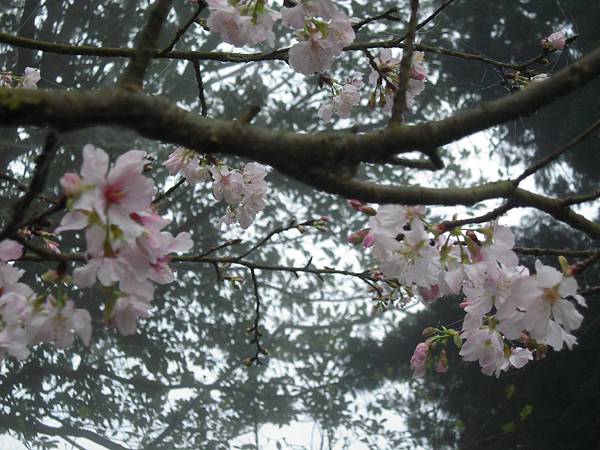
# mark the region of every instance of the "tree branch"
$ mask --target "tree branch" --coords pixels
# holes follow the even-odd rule
[[[397,89],[395,93],[391,119],[389,125],[395,125],[403,123],[403,115],[406,109],[407,96],[412,65],[412,59],[414,48],[414,44],[416,33],[419,5],[419,0],[410,0],[411,12],[407,28],[406,38],[406,42],[401,59],[399,71],[399,79]]]
[[[151,60],[156,53],[157,43],[161,28],[169,12],[172,0],[157,0],[152,9],[147,23],[138,35],[137,40],[138,41],[135,52],[118,84],[122,88],[130,90],[141,90],[143,87],[143,79]]]

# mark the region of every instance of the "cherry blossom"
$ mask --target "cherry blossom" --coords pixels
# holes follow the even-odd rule
[[[282,8],[283,24],[297,30],[298,43],[294,44],[289,51],[289,62],[293,69],[300,73],[307,75],[323,72],[329,69],[335,57],[341,53],[343,49],[354,41],[355,35],[350,18],[335,6],[333,2],[325,0],[299,2],[294,8]]]
[[[419,343],[416,347],[413,356],[411,357],[410,364],[414,377],[424,377],[426,369],[426,365],[429,355],[431,345],[431,341],[427,340],[427,341]]]
[[[0,261],[8,261],[15,260],[19,259],[22,255],[23,249],[22,245],[17,242],[10,239],[6,239],[0,242]]]
[[[264,41],[272,45],[274,44],[274,35],[272,28],[275,21],[281,18],[281,14],[267,7],[264,2],[254,0],[237,2],[232,4],[225,0],[207,0],[210,14],[207,20],[207,24],[211,31],[219,33],[224,42],[240,47],[246,45],[254,45]]]
[[[545,38],[542,39],[541,44],[543,48],[555,50],[561,50],[565,48],[566,44],[566,37],[564,31],[559,31],[551,34]]]
[[[359,91],[364,84],[361,80],[350,80],[341,86],[341,88],[331,87],[334,91],[334,95],[330,102],[322,106],[319,111],[319,116],[326,121],[330,121],[335,113],[341,118],[350,118],[352,107],[358,105],[360,102],[360,96]]]
[[[26,67],[24,76],[22,82],[21,87],[28,89],[37,89],[37,84],[41,79],[40,71],[37,69],[29,67]]]
[[[209,179],[209,174],[204,160],[194,151],[180,147],[170,154],[168,159],[162,164],[168,169],[170,174],[174,175],[181,172],[185,178],[187,183],[192,184]]]

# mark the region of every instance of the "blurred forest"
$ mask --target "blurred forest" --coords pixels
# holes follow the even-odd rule
[[[591,296],[575,350],[552,353],[521,370],[509,372],[498,379],[482,375],[477,364],[466,364],[449,351],[449,372],[412,380],[408,362],[425,326],[454,325],[461,316],[456,299],[445,298],[426,308],[409,298],[403,306],[375,313],[368,285],[347,277],[258,271],[258,280],[263,302],[264,345],[270,352],[263,366],[246,368],[243,362],[254,350],[245,331],[254,319],[254,294],[248,270],[230,268],[226,273],[240,279],[222,280],[211,265],[177,264],[178,280],[157,292],[153,317],[142,322],[138,335],[123,337],[102,325],[102,314],[88,290],[75,300],[94,314],[93,344],[63,351],[41,344],[27,361],[4,360],[0,364],[0,433],[8,433],[33,449],[65,448],[64,434],[108,448],[157,449],[302,448],[337,449],[600,449],[600,304]],[[270,171],[271,193],[267,209],[247,232],[237,229],[224,233],[216,226],[225,206],[214,203],[208,184],[182,188],[160,206],[173,221],[170,232],[191,231],[198,255],[229,239],[243,237],[243,244],[226,247],[221,254],[241,254],[276,227],[329,215],[333,219],[326,232],[309,227],[280,233],[253,254],[253,260],[270,265],[315,265],[357,270],[374,267],[374,260],[344,243],[348,233],[365,227],[365,219],[347,208],[344,199],[321,193]],[[498,60],[522,62],[538,54],[540,39],[559,29],[578,37],[565,52],[555,53],[536,70],[552,73],[600,45],[600,3],[595,0],[457,0],[416,36],[419,43],[487,55]],[[483,176],[496,180],[553,151],[598,119],[599,79],[534,115],[493,129],[476,140],[463,140],[444,151],[447,169],[432,175],[396,167],[365,166],[363,176],[436,186],[471,184]],[[354,126],[360,131],[376,129],[388,119],[366,107],[368,91],[353,119],[328,125],[318,121],[317,111],[327,93],[319,89],[316,78],[295,74],[281,61],[240,64],[200,61],[210,117],[238,118],[254,105],[261,109],[253,124],[309,132]],[[0,32],[54,42],[111,47],[130,47],[147,13],[148,1],[0,0]],[[410,114],[409,122],[439,119],[484,100],[498,99],[510,92],[497,68],[477,62],[427,53],[430,81]],[[0,71],[21,74],[27,66],[41,68],[40,89],[94,89],[113,85],[125,66],[125,59],[57,55],[0,44]],[[152,178],[163,191],[174,183],[161,164],[175,148],[143,139],[122,129],[99,127],[61,135],[62,155],[54,162],[46,194],[59,196],[58,179],[66,171],[79,169],[81,148],[90,142],[114,156],[134,147],[153,153]],[[536,175],[536,190],[557,195],[586,193],[598,186],[600,171],[600,138],[597,134],[567,154],[564,160]],[[186,61],[156,60],[151,67],[145,91],[170,98],[186,109],[200,111],[194,68]],[[32,159],[42,144],[45,129],[1,127],[0,132],[0,173],[24,179],[31,175]],[[588,249],[593,243],[547,217],[524,210],[520,225],[513,227],[519,246]],[[176,49],[210,51],[225,48],[216,37],[196,24],[178,41]],[[348,51],[332,69],[333,76],[367,78],[370,69],[363,53]],[[196,5],[179,0],[161,36],[163,47],[195,12]],[[403,22],[384,22],[363,27],[356,41],[387,38],[402,33]],[[373,16],[394,5],[387,1],[339,1],[356,18]],[[315,435],[310,444],[295,445],[295,437],[268,432],[276,426],[312,423]],[[12,184],[0,181],[0,217],[6,218],[19,192]],[[47,267],[22,262],[33,286]],[[598,271],[589,270],[579,285],[597,284]],[[291,35],[278,30],[277,47],[287,46]],[[439,6],[439,0],[423,1],[423,15]],[[64,248],[77,247],[81,242],[74,234]],[[408,16],[407,0],[393,2]],[[585,209],[590,218],[598,219],[597,207]],[[234,168],[244,162],[228,160]],[[532,267],[534,258],[523,260]],[[555,257],[544,261],[556,265]]]

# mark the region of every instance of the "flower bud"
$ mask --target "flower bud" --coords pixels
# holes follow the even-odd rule
[[[347,205],[353,209],[357,211],[360,211],[360,208],[367,205],[365,203],[357,199],[351,199],[347,200]]]
[[[436,331],[437,330],[433,327],[427,327],[422,331],[422,335],[428,337],[435,335]]]
[[[349,243],[356,245],[363,243],[363,241],[369,232],[369,230],[365,229],[353,233],[348,236],[347,241]]]
[[[76,197],[80,195],[82,191],[82,180],[76,173],[68,172],[63,175],[59,181],[67,197],[71,198]]]
[[[373,207],[366,205],[362,206],[357,210],[369,216],[374,216],[378,213],[377,212]]]

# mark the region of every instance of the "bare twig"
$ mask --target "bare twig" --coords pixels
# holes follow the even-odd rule
[[[516,206],[509,201],[502,205],[483,215],[475,217],[459,220],[449,221],[445,221],[438,225],[442,230],[449,230],[466,225],[474,224],[478,224],[494,220],[500,216],[504,214]]]
[[[198,60],[194,60],[192,63],[194,70],[198,88],[198,95],[201,107],[201,115],[207,116],[208,112],[208,108],[205,96],[204,87],[201,70],[200,71],[200,66]]]
[[[544,256],[548,255],[553,256],[578,257],[588,257],[593,255],[597,252],[594,250],[577,250],[563,249],[541,248],[519,247],[514,247],[513,250],[518,253],[525,255],[538,256]]]
[[[174,48],[177,43],[193,23],[195,23],[198,17],[207,5],[205,1],[203,0],[198,2],[198,6],[193,16],[182,26],[177,30],[175,35],[171,42],[162,50],[157,55],[163,55],[169,52]]]
[[[14,238],[32,202],[43,190],[52,160],[58,147],[56,133],[50,132],[46,137],[45,143],[41,153],[37,157],[35,163],[35,167],[32,178],[26,191],[15,203],[13,207],[12,217],[0,233],[0,241],[9,237]]]
[[[255,344],[256,348],[255,354],[245,360],[245,364],[249,366],[253,364],[262,365],[264,360],[260,356],[268,354],[267,353],[266,349],[262,346],[261,341],[262,334],[259,329],[261,300],[258,290],[258,284],[254,268],[250,269],[255,299],[255,318],[252,326],[245,331],[252,334],[252,338],[251,343]]]
[[[556,160],[566,152],[578,144],[582,142],[593,133],[600,128],[600,118],[589,127],[569,142],[555,151],[553,153],[529,166],[524,172],[515,179],[515,183],[520,183],[522,180],[535,173],[544,167]]]

